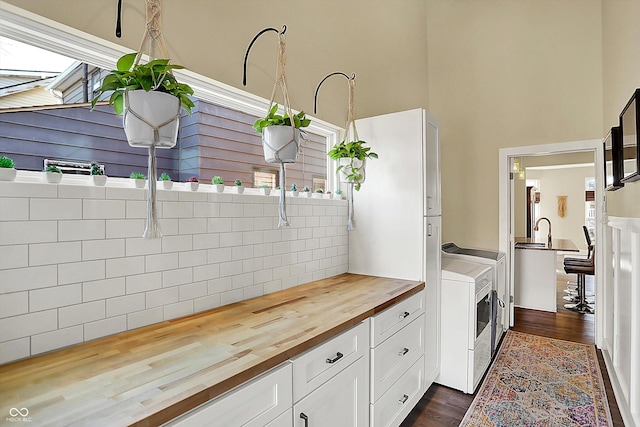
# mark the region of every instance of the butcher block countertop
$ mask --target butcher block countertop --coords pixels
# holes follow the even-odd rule
[[[61,425],[116,426],[127,425],[154,426],[167,421],[225,392],[332,337],[424,288],[423,282],[347,274],[329,278],[178,319],[118,334],[6,365],[0,367],[0,411],[4,417],[14,408],[27,408],[32,425]]]

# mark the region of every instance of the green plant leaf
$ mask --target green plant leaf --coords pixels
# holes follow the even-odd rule
[[[116,66],[118,71],[129,71],[133,65],[136,57],[137,56],[137,52],[133,52],[133,53],[126,54],[121,57],[117,62]]]

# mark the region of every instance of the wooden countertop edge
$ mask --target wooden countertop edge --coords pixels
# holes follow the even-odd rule
[[[400,301],[421,291],[425,286],[424,282],[420,282],[417,286],[408,287],[406,291],[382,304],[364,312],[302,343],[284,351],[279,354],[253,366],[238,374],[184,399],[183,400],[130,425],[134,427],[153,427],[167,422],[227,392],[253,378],[260,375],[290,359],[343,332]],[[184,318],[185,319],[202,313],[198,313]]]

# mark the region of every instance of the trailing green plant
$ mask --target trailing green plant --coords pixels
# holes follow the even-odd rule
[[[171,181],[171,178],[169,174],[165,172],[166,173],[162,173],[159,179],[159,180],[164,181]]]
[[[222,176],[214,176],[212,179],[212,184],[214,184],[219,185],[224,184],[224,180],[220,177]]]
[[[242,186],[242,181],[240,179],[236,179],[234,184],[239,187]]]
[[[298,191],[297,189],[297,185],[294,183],[293,183],[290,188],[290,191]]]
[[[359,190],[361,186],[361,182],[364,177],[360,170],[362,166],[357,166],[354,162],[355,159],[362,161],[368,158],[378,159],[377,153],[370,151],[371,147],[365,147],[366,142],[361,140],[357,141],[343,142],[335,145],[328,153],[328,156],[332,159],[337,160],[343,158],[347,158],[351,159],[349,163],[349,173],[344,175],[348,181],[355,183],[355,189]],[[336,173],[340,172],[346,165],[341,165],[336,169]]]
[[[270,126],[276,126],[280,125],[285,126],[291,126],[291,119],[287,113],[285,112],[284,116],[276,114],[279,105],[275,103],[265,118],[256,120],[253,126],[257,133],[262,133],[263,128]],[[306,118],[304,111],[301,112],[293,116],[293,120],[295,128],[301,128],[309,126],[311,120]]]
[[[0,157],[0,168],[14,168],[15,165],[13,159],[6,157],[2,156],[4,157]]]
[[[197,177],[193,176],[191,177],[186,181],[189,182],[199,182]]]
[[[321,189],[317,189],[316,188],[315,193],[323,194],[325,192]]]
[[[130,174],[130,178],[133,179],[146,179],[146,177],[143,173],[137,172],[133,172]]]
[[[62,173],[62,171],[59,167],[55,166],[47,166],[44,170],[44,172],[61,173]]]
[[[104,175],[104,171],[102,167],[96,162],[92,162],[91,165],[90,175]]]
[[[182,65],[169,64],[169,59],[156,59],[144,64],[135,64],[137,52],[126,54],[118,59],[115,70],[106,75],[91,104],[93,109],[102,94],[113,91],[108,101],[113,107],[116,113],[120,115],[124,110],[124,92],[134,90],[156,91],[170,94],[179,98],[182,107],[190,114],[194,103],[188,96],[193,94],[193,90],[189,85],[177,82],[171,71],[177,69],[184,69]]]

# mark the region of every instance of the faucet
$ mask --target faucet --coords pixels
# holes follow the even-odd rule
[[[548,241],[547,243],[549,248],[551,248],[552,244],[551,225],[551,223],[549,219],[545,217],[542,217],[537,220],[535,224],[534,231],[539,231],[539,225],[540,221],[545,220],[547,221],[549,226],[548,231]]]

